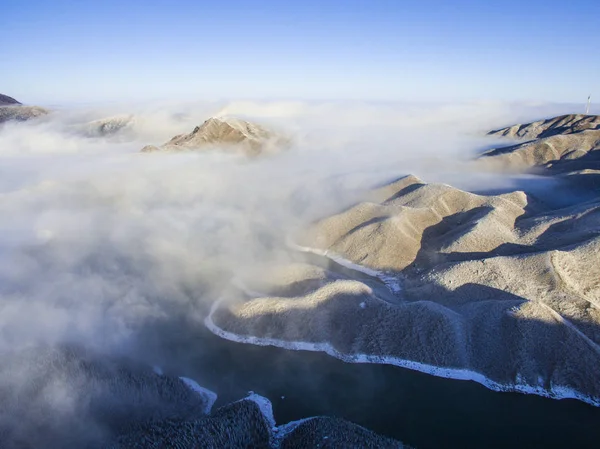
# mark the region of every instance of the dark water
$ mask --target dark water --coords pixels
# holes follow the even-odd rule
[[[384,435],[395,438],[418,448],[600,448],[600,409],[575,400],[553,400],[533,395],[494,392],[474,382],[446,379],[388,365],[351,364],[340,361],[323,353],[292,351],[271,347],[261,347],[230,342],[214,336],[200,325],[187,323],[160,333],[170,337],[160,358],[173,374],[191,377],[218,394],[217,407],[238,399],[253,391],[270,399],[273,404],[276,421],[280,424],[312,416],[324,415],[344,418]],[[349,277],[360,279],[372,286],[382,286],[379,280],[343,267],[320,256],[304,255],[303,259]]]
[[[171,374],[189,376],[218,394],[217,407],[244,397],[250,390],[271,399],[277,424],[314,416],[323,415],[340,417],[418,448],[600,448],[600,409],[575,400],[554,400],[533,395],[494,392],[475,382],[439,378],[415,371],[388,365],[360,364],[345,363],[326,354],[306,351],[291,351],[279,348],[254,346],[227,341],[215,336],[197,322],[185,322],[158,332],[162,337],[168,336],[169,341],[162,341],[162,363],[172,370]],[[376,288],[385,288],[380,280],[344,267],[322,256],[304,255],[305,260],[351,278],[358,278]]]
[[[219,396],[216,407],[240,398],[251,390],[272,400],[276,420],[279,424],[315,415],[324,415],[341,417],[419,448],[533,448],[600,448],[600,409],[574,400],[553,400],[531,395],[493,392],[474,382],[445,379],[393,366],[345,363],[322,353],[292,351],[271,347],[260,347],[225,341],[202,329],[195,328],[193,337],[181,328],[178,337],[171,340],[168,353],[163,359],[165,364],[216,392]]]

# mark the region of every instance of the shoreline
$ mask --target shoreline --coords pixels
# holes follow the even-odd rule
[[[286,239],[286,246],[289,248],[300,252],[312,254],[324,257],[344,267],[376,278],[385,284],[385,285],[392,293],[397,294],[401,292],[402,288],[399,280],[395,277],[383,271],[373,269],[355,263],[335,253],[325,250],[302,246],[295,243],[290,239]]]
[[[526,384],[502,384],[492,380],[480,373],[466,369],[440,367],[390,356],[383,356],[364,354],[345,354],[337,350],[330,343],[315,343],[299,341],[287,341],[278,339],[259,337],[248,335],[239,335],[225,330],[216,325],[212,319],[213,315],[217,310],[223,299],[219,298],[212,305],[209,313],[204,320],[204,325],[210,332],[219,337],[233,342],[258,346],[271,346],[293,351],[300,351],[321,352],[347,363],[362,364],[371,364],[390,365],[416,371],[433,376],[456,380],[469,381],[474,381],[493,391],[502,392],[510,392],[535,395],[557,400],[566,399],[574,399],[596,407],[600,407],[600,399],[585,395],[568,387],[562,386],[555,386],[550,390]]]

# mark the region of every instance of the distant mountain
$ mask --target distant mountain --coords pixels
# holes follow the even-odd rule
[[[536,167],[544,167],[558,163],[564,168],[569,167],[581,169],[581,164],[566,163],[567,161],[582,160],[590,161],[598,159],[597,152],[600,148],[600,116],[568,115],[522,125],[516,125],[491,132],[487,135],[533,139],[526,142],[493,149],[486,152],[480,156],[480,161],[490,164],[495,167],[521,170]]]
[[[580,131],[590,129],[600,129],[600,116],[594,115],[569,114],[525,124],[518,124],[496,130],[490,131],[487,135],[524,139],[532,139],[549,137],[554,135],[563,134],[571,134]]]
[[[0,94],[0,106],[7,105],[17,105],[21,104],[20,102],[13,98],[6,95]]]
[[[12,120],[19,121],[24,121],[45,115],[49,113],[49,111],[41,107],[35,106],[25,106],[13,98],[2,94],[0,94],[0,123]]]
[[[580,131],[563,135],[559,134],[537,139],[527,142],[491,150],[481,155],[481,160],[495,164],[503,168],[518,169],[523,169],[540,166],[559,161],[578,159],[600,149],[600,129]]]
[[[15,106],[0,106],[0,123],[2,123],[13,120],[16,121],[25,121],[46,115],[50,112],[46,109],[41,107],[35,106],[13,105]]]
[[[178,135],[159,147],[150,145],[143,148],[141,152],[166,151],[185,151],[216,148],[227,148],[235,150],[239,150],[248,155],[255,155],[277,149],[287,143],[286,139],[253,123],[234,118],[210,118],[201,125],[196,127],[191,133]]]

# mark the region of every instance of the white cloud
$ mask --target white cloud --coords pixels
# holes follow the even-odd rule
[[[199,310],[211,303],[232,274],[273,258],[286,258],[281,244],[286,233],[303,222],[346,206],[368,187],[412,171],[426,179],[459,179],[467,186],[470,179],[479,181],[464,163],[476,148],[487,143],[478,133],[514,120],[557,111],[559,106],[483,104],[418,106],[414,105],[350,103],[267,103],[235,102],[175,105],[118,106],[101,110],[58,111],[41,121],[0,126],[0,345],[0,352],[33,344],[70,342],[111,352],[135,346],[140,329],[181,313]],[[140,154],[139,149],[149,143],[161,144],[177,133],[188,132],[212,114],[240,115],[271,126],[294,137],[294,147],[276,156],[251,161],[216,152],[184,154]],[[86,138],[81,125],[102,117],[131,112],[135,118],[130,129],[107,138]],[[26,376],[9,381],[27,382]]]

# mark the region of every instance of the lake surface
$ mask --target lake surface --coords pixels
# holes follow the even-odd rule
[[[174,374],[192,377],[202,385],[215,391],[219,396],[216,407],[244,397],[250,390],[271,399],[277,424],[317,415],[337,416],[419,448],[532,448],[598,447],[600,440],[600,409],[575,400],[554,400],[532,395],[494,392],[474,382],[440,378],[391,365],[349,364],[322,353],[288,350],[272,347],[262,347],[226,341],[199,327],[178,326],[178,331],[171,335],[162,362]]]

